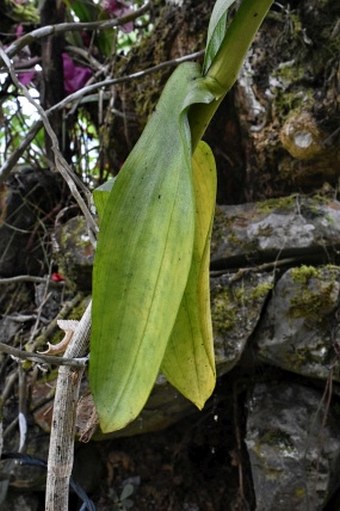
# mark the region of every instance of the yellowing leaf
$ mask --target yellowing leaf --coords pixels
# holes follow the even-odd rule
[[[204,406],[205,401],[209,398],[214,388],[216,379],[210,306],[209,275],[210,247],[210,238],[215,205],[216,189],[216,173],[214,157],[208,145],[200,141],[193,157],[193,180],[195,200],[195,233],[193,257],[187,284],[175,324],[162,362],[161,369],[171,384],[200,409]]]
[[[207,102],[213,99],[212,94],[207,90],[199,77],[199,66],[192,63],[185,63],[178,67],[169,80],[159,102],[142,135],[126,161],[116,180],[103,211],[94,265],[91,349],[89,374],[91,387],[103,433],[123,428],[139,414],[153,387],[180,305],[190,270],[193,249],[195,216],[192,182],[190,131],[187,118],[187,108],[194,102]]]

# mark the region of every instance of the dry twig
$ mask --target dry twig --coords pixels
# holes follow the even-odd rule
[[[3,285],[13,283],[23,282],[42,283],[46,283],[47,280],[46,277],[41,277],[29,275],[17,275],[17,276],[5,278],[0,278],[0,285]],[[48,280],[48,285],[59,287],[64,286],[64,282],[63,281],[59,282],[55,282],[51,280]]]
[[[74,102],[86,100],[86,96],[99,89],[132,80],[139,79],[147,75],[166,67],[173,67],[183,62],[196,59],[202,57],[204,53],[202,50],[188,55],[160,63],[147,69],[133,73],[129,75],[111,79],[106,79],[84,87],[81,89],[69,95],[59,102],[54,105],[43,113],[47,117],[55,111],[63,108]],[[39,131],[43,126],[43,120],[38,120],[31,127],[26,136],[17,149],[13,152],[0,169],[0,185],[7,178],[12,170],[26,150],[30,145]]]
[[[69,483],[73,466],[73,458],[76,406],[79,395],[80,381],[86,365],[82,364],[79,368],[73,368],[63,365],[59,368],[56,390],[51,432],[46,493],[46,511],[68,511],[68,493]],[[60,151],[57,138],[43,109],[37,102],[32,99],[26,87],[19,83],[13,65],[2,47],[0,45],[0,54],[8,70],[14,84],[21,89],[28,100],[39,112],[46,130],[51,139],[56,168],[62,174],[87,221],[89,233],[94,244],[97,226],[91,214],[79,192],[74,182],[72,172]],[[70,359],[83,355],[88,348],[91,320],[91,303],[87,308],[72,338],[63,358]]]
[[[79,396],[79,390],[84,368],[76,370],[62,365],[59,369],[58,376],[52,422],[48,463],[48,471],[46,493],[45,511],[68,511],[68,489],[73,466],[76,407]],[[65,353],[65,358],[70,358],[82,356],[88,349],[90,335],[91,315],[91,302],[87,308],[76,330],[73,334],[72,338]]]
[[[150,2],[147,2],[145,5],[133,12],[118,18],[111,20],[92,22],[76,22],[62,23],[54,25],[48,25],[41,27],[26,34],[14,41],[6,50],[7,56],[11,58],[26,46],[33,43],[37,43],[39,39],[60,33],[73,31],[94,30],[103,30],[120,26],[132,21],[146,13],[150,7]],[[5,65],[7,66],[4,58],[3,60]]]
[[[13,65],[2,47],[0,45],[0,54],[7,68],[13,82],[19,90],[21,90],[27,99],[36,109],[40,115],[45,128],[52,142],[52,150],[54,154],[56,168],[61,174],[69,187],[71,193],[75,199],[85,217],[87,224],[90,238],[93,244],[95,244],[95,234],[97,233],[98,229],[97,225],[84,200],[79,192],[77,187],[75,184],[75,176],[62,154],[59,148],[59,143],[46,114],[44,110],[38,102],[33,99],[24,85],[20,83],[16,75]]]
[[[65,366],[76,368],[84,368],[88,362],[86,357],[75,358],[59,357],[41,354],[36,353],[22,350],[8,345],[4,343],[0,342],[0,352],[3,352],[21,360],[29,360],[38,363],[42,363],[60,366],[64,365]]]

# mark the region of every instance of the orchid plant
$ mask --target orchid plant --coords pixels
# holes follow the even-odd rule
[[[137,417],[147,400],[159,372],[163,372],[171,384],[201,409],[213,391],[216,377],[209,297],[209,243],[215,205],[216,179],[214,159],[209,147],[200,141],[209,122],[227,92],[235,81],[247,51],[273,0],[243,0],[231,23],[227,26],[227,13],[234,0],[217,0],[210,21],[203,69],[196,63],[184,63],[177,68],[166,85],[155,111],[115,181],[106,184],[94,193],[100,216],[100,227],[93,274],[92,335],[90,354],[90,383],[102,431],[109,432],[121,429]]]
[[[107,432],[122,428],[137,417],[148,397],[160,370],[176,388],[201,409],[212,392],[216,378],[209,299],[209,243],[214,211],[216,188],[216,174],[213,156],[208,146],[200,141],[206,128],[223,98],[235,81],[248,49],[273,0],[243,0],[230,22],[226,18],[234,0],[217,0],[213,9],[208,30],[204,62],[202,68],[196,63],[183,63],[175,71],[166,85],[156,108],[139,140],[126,160],[113,186],[111,181],[95,191],[94,196],[100,217],[100,227],[93,276],[93,299],[90,382],[102,430]],[[69,11],[81,21],[103,20],[131,12],[131,7],[125,0],[103,0],[99,3],[67,0]],[[92,76],[92,69],[75,62],[68,52],[62,54],[65,94],[69,94],[84,86]],[[96,48],[105,56],[112,51],[116,32],[104,30],[95,35]],[[20,71],[20,79],[25,83],[35,79],[35,69],[24,72]],[[85,48],[90,43],[83,32],[80,39]],[[129,21],[123,28],[127,33],[134,27]],[[19,25],[16,30],[19,36],[24,29]]]

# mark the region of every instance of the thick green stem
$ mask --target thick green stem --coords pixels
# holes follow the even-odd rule
[[[243,0],[243,1],[227,31],[219,50],[206,74],[207,81],[211,82],[211,86],[216,92],[216,100],[209,104],[196,104],[191,107],[189,113],[189,119],[192,136],[192,145],[194,149],[202,137],[206,129],[225,95],[235,83],[248,50],[257,32],[273,1],[274,0]]]

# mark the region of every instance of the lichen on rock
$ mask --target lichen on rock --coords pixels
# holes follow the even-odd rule
[[[331,265],[312,267],[303,265],[287,271],[278,282],[256,334],[256,340],[259,357],[264,361],[290,371],[311,377],[325,379],[331,375],[336,381],[340,381],[340,370],[335,343],[339,330],[339,326],[336,319],[340,298],[340,267]]]
[[[232,369],[238,362],[245,348],[247,341],[257,325],[265,301],[273,286],[273,275],[269,273],[251,272],[240,273],[238,276],[231,273],[227,273],[211,281],[211,300],[216,362],[217,370],[220,375]]]
[[[338,472],[340,468],[340,437],[338,425],[339,419],[339,411],[335,409],[326,410],[326,405],[322,401],[322,391],[295,383],[287,382],[275,383],[256,384],[247,401],[248,413],[246,443],[249,455],[256,499],[256,509],[260,511],[284,511],[288,510],[301,511],[321,511],[338,485]],[[327,413],[327,422],[323,420]]]

